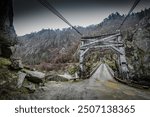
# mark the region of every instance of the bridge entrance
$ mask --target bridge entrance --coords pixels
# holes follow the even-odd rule
[[[117,56],[118,60],[117,58],[118,72],[118,76],[122,78],[123,79],[129,79],[129,74],[128,65],[126,60],[125,51],[124,43],[120,31],[117,33],[107,35],[103,35],[90,37],[82,37],[80,47],[80,73],[79,73],[81,78],[85,77],[86,71],[85,66],[85,62],[86,54],[89,53],[90,50],[95,49],[109,49],[115,52]]]

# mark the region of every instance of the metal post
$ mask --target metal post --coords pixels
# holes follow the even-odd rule
[[[118,47],[118,48],[123,54],[124,55],[119,54],[118,57],[118,58],[119,72],[122,78],[125,79],[129,79],[129,74],[128,65],[126,59],[125,52],[125,48],[123,45],[122,47]],[[122,37],[120,36],[122,35],[118,36],[118,42],[122,42]]]
[[[80,49],[80,59],[79,57],[80,66],[79,77],[82,78],[83,76],[84,70],[85,72],[84,67],[84,55],[83,54],[84,50]],[[82,40],[80,45],[81,47],[84,43]]]

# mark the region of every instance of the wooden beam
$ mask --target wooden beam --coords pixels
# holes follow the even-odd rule
[[[111,34],[106,34],[94,36],[87,36],[81,37],[81,39],[85,39],[85,40],[89,39],[102,38],[103,36],[103,38],[107,36],[115,35],[119,33],[113,33]]]
[[[122,42],[112,41],[106,41],[105,43],[105,41],[102,43],[107,44],[124,44]]]
[[[93,48],[104,48],[112,46],[117,47],[122,47],[124,45],[122,44],[103,44],[105,45],[92,46],[83,46],[79,49],[84,50],[86,50],[88,48],[92,49]]]
[[[115,51],[117,53],[123,55],[124,53],[120,50],[117,48],[113,46],[111,46],[111,49]]]
[[[118,34],[104,38],[100,40],[93,41],[87,44],[82,45],[81,47],[83,47],[97,43],[102,42],[108,40],[112,40],[117,38],[115,37],[120,35]]]
[[[82,57],[88,52],[90,48],[87,48],[83,53],[82,52],[80,56],[82,56]]]

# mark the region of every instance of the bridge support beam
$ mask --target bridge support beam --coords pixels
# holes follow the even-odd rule
[[[121,52],[122,53],[124,54],[119,54],[118,57],[118,62],[119,70],[119,74],[123,79],[127,79],[128,81],[129,77],[129,73],[128,66],[125,54],[125,48],[123,45],[122,47],[118,47],[118,48]],[[118,36],[118,40],[116,41],[121,42],[123,41],[121,36],[122,35]]]
[[[85,73],[85,63],[84,58],[85,60],[85,55],[89,49],[83,50],[85,49],[80,49],[80,54],[79,58],[80,56],[79,61],[80,65],[78,66],[80,67],[79,70],[79,76],[80,78],[84,78],[85,76],[84,77]],[[84,42],[82,40],[80,46],[82,46],[84,45]],[[80,48],[81,48],[82,47],[80,47]]]
[[[127,61],[126,62],[125,49],[124,44],[122,39],[121,34],[119,31],[117,34],[109,36],[104,38],[98,39],[99,38],[92,40],[83,40],[83,39],[81,40],[80,49],[80,69],[79,74],[80,78],[86,78],[85,63],[85,61],[84,61],[86,53],[90,50],[88,49],[96,49],[100,48],[111,49],[116,53],[117,53],[118,57],[118,67],[119,73],[118,73],[120,78],[127,80],[129,79],[129,73]]]

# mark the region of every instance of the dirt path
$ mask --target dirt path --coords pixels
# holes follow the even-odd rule
[[[43,99],[48,100],[46,99],[57,100],[57,99],[64,100],[68,100],[66,99],[73,100],[77,99],[75,100],[81,99],[79,100],[86,99],[110,99],[150,99],[150,90],[144,90],[134,88],[120,83],[114,80],[112,76],[108,70],[106,65],[105,64],[101,64],[100,66],[90,79],[76,82],[58,82],[60,83],[54,82],[49,82],[43,87],[42,87],[33,94],[32,94],[27,98],[30,99]]]

